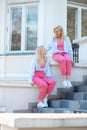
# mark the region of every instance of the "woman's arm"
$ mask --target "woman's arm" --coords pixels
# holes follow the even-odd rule
[[[69,53],[71,59],[73,62],[73,54],[72,45],[69,37],[66,37],[65,40],[66,44],[65,48],[67,53]]]

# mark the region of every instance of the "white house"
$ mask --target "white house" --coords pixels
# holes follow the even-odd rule
[[[38,88],[33,88],[29,85],[28,81],[29,67],[32,59],[34,55],[35,50],[38,45],[43,45],[47,44],[49,40],[53,37],[53,28],[58,25],[62,25],[66,34],[68,33],[72,41],[72,43],[74,39],[74,43],[80,43],[81,47],[83,43],[85,45],[86,45],[87,39],[86,34],[87,36],[87,28],[86,30],[87,24],[87,0],[34,0],[1,0],[0,3],[0,8],[1,6],[0,13],[0,105],[3,110],[5,109],[7,112],[11,112],[14,110],[22,109],[26,109],[28,107],[28,103],[31,102],[36,102],[37,100],[38,92]],[[80,60],[78,64],[77,62],[74,68],[73,67],[71,79],[73,81],[82,81],[83,79],[82,75],[87,75],[87,57],[83,58],[84,53],[84,49],[82,54],[82,56],[80,52],[79,58]],[[57,77],[60,79],[53,93],[56,93],[56,88],[61,86],[61,79],[57,64],[52,61],[52,65],[53,73],[54,78],[57,79]],[[78,76],[78,71],[79,73],[79,78],[77,78]],[[80,50],[81,52],[81,48],[80,46]],[[85,64],[83,64],[84,62],[85,60]],[[57,71],[58,69],[58,73],[56,73]]]

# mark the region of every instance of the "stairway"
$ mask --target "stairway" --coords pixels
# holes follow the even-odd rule
[[[39,109],[35,108],[34,107],[33,112],[44,113],[87,113],[87,85],[84,85],[80,86],[74,86],[73,88],[73,92],[69,92],[71,91],[67,92],[67,90],[64,94],[63,92],[63,98],[61,95],[61,98],[57,98],[57,94],[55,97],[56,98],[50,99],[49,98],[48,105],[49,103],[49,108],[37,108]]]

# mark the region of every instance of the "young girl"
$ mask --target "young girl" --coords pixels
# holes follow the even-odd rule
[[[29,80],[31,84],[32,85],[37,84],[40,88],[39,98],[38,96],[39,100],[39,103],[38,101],[37,107],[48,107],[47,100],[48,97],[51,93],[56,83],[57,82],[53,79],[52,78],[51,72],[50,69],[50,64],[46,57],[46,51],[44,47],[43,46],[39,46],[36,51],[36,56],[33,61],[29,75]]]
[[[69,37],[65,36],[64,33],[63,29],[60,25],[56,27],[55,27],[53,31],[54,31],[54,35],[55,35],[51,42],[46,46],[46,49],[47,51],[51,49],[53,50],[53,53],[52,58],[59,63],[62,77],[63,77],[63,86],[66,87],[72,87],[72,85],[70,81],[71,70],[73,62],[73,53],[70,40]]]

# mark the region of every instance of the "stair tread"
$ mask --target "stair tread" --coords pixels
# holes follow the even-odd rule
[[[87,110],[81,109],[77,109],[65,108],[54,108],[48,107],[50,108],[38,108],[40,109],[36,108],[37,110],[37,112],[44,113],[56,112],[55,113],[62,111],[67,112],[87,112]]]

